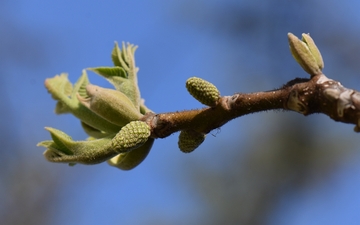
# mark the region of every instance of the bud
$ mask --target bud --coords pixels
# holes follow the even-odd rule
[[[196,99],[200,102],[205,105],[211,106],[215,106],[217,102],[220,97],[220,93],[216,87],[211,83],[200,78],[194,77],[190,77],[186,82],[186,87],[189,93]]]
[[[302,33],[302,41],[305,42],[308,47],[310,51],[314,57],[321,71],[324,67],[324,64],[321,53],[320,52],[312,38],[311,38],[309,34]]]
[[[298,39],[296,36],[291,33],[288,33],[288,37],[290,48],[290,50],[292,54],[295,59],[304,70],[312,76],[314,76],[322,73],[322,68],[323,70],[324,65],[320,51],[319,51],[311,37],[307,34],[302,34],[302,40]]]
[[[119,91],[112,89],[103,88],[98,86],[89,84],[86,88],[87,93],[90,98],[84,98],[78,95],[78,99],[82,104],[101,117],[112,123],[122,127],[131,121],[138,120],[142,116],[139,111],[137,111],[130,99],[126,95]]]
[[[112,139],[112,148],[116,151],[120,153],[123,153],[128,152],[139,147],[145,143],[148,139],[151,133],[150,128],[147,124],[147,123],[140,121],[133,121],[122,127],[118,134]]]
[[[107,161],[109,165],[116,167],[122,170],[130,170],[134,168],[140,164],[147,156],[150,151],[152,146],[154,142],[154,138],[149,138],[146,142],[146,143],[139,147],[129,152],[123,153],[121,153]]]
[[[185,153],[189,153],[196,149],[205,139],[206,135],[192,130],[182,130],[180,133],[179,137],[178,144],[180,150]]]

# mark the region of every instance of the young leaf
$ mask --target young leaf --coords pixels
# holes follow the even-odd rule
[[[50,141],[40,142],[37,146],[42,146],[48,148],[44,153],[45,158],[52,162],[72,163],[93,164],[100,163],[105,161],[118,154],[112,147],[112,139],[115,135],[111,135],[107,137],[90,141],[73,141],[71,137],[59,130],[52,128],[47,127],[46,129],[50,132],[53,139],[53,143]]]
[[[45,85],[48,90],[52,95],[54,99],[59,100],[57,101],[62,102],[57,105],[56,111],[61,113],[64,112],[70,112],[82,121],[97,129],[104,131],[108,133],[117,133],[121,127],[111,123],[104,119],[100,117],[90,110],[81,104],[80,103],[77,98],[69,96],[69,82],[66,75],[62,73],[62,75],[51,78],[46,79]],[[86,83],[89,81],[82,76],[76,84],[79,89],[84,85],[79,81]]]
[[[124,69],[121,67],[115,66],[117,67],[103,67],[87,68],[87,69],[92,71],[100,75],[101,75],[107,79],[113,77],[121,77],[127,79],[128,77],[128,76]]]
[[[115,40],[115,45],[112,51],[111,58],[112,56],[112,60],[114,64],[114,66],[122,67],[120,66],[122,66],[120,61],[121,55],[121,51],[119,47],[117,42]]]
[[[85,106],[98,115],[108,121],[121,127],[127,124],[132,121],[140,119],[142,115],[140,114],[139,110],[136,109],[131,101],[126,95],[116,90],[104,88],[97,86],[89,84],[86,89],[89,98],[83,98],[78,96],[79,101]]]
[[[121,153],[107,161],[109,165],[116,167],[122,170],[130,170],[134,168],[140,164],[147,156],[150,151],[152,146],[154,142],[154,138],[149,138],[146,142],[146,143],[139,147],[129,152],[123,153]]]

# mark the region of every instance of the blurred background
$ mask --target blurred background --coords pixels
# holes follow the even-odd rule
[[[360,18],[358,1],[308,0],[299,1],[221,0],[146,1],[42,0],[0,0],[0,86],[1,118],[0,223],[8,225],[16,224],[78,224],[256,224],[275,225],[328,224],[360,224],[360,136],[353,131],[354,126],[334,122],[324,115],[303,116],[294,112],[270,111],[241,117],[210,133],[204,143],[192,154],[184,154],[177,148],[177,134],[156,141],[148,158],[138,167],[128,173],[109,166],[105,163],[93,166],[57,164],[47,162],[42,155],[44,148],[36,147],[37,142],[50,139],[50,135],[42,128],[49,126],[65,131],[78,141],[86,138],[77,119],[69,115],[55,116],[55,103],[44,87],[44,79],[66,71],[71,81],[75,83],[83,68],[112,65],[110,54],[115,40],[131,42],[139,46],[136,55],[141,93],[148,107],[158,113],[203,107],[185,90],[185,80],[192,76],[198,76],[215,84],[224,96],[239,92],[252,92],[274,89],[294,78],[307,76],[291,57],[287,41],[287,33],[291,32],[298,36],[305,32],[311,34],[321,51],[325,62],[324,74],[339,81],[346,87],[360,90]],[[112,87],[107,81],[89,72],[90,82],[101,86]]]

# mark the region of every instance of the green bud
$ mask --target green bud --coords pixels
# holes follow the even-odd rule
[[[324,64],[321,53],[320,52],[312,38],[311,38],[309,34],[302,33],[302,41],[305,42],[308,47],[310,51],[314,57],[321,71],[324,67]]]
[[[304,70],[312,76],[314,76],[322,73],[322,68],[323,70],[324,64],[321,55],[314,42],[308,34],[302,34],[303,40],[298,39],[296,36],[291,33],[288,33],[288,37],[290,48],[290,50],[294,58]]]
[[[129,152],[123,153],[121,153],[107,161],[109,165],[116,167],[122,170],[130,170],[134,168],[140,164],[147,156],[150,151],[152,146],[154,142],[154,138],[149,138],[143,145]]]
[[[211,83],[200,78],[194,77],[190,77],[186,82],[186,87],[189,93],[196,99],[203,104],[210,106],[215,106],[217,102],[220,97],[220,93],[216,87]]]
[[[206,135],[192,130],[184,130],[182,131],[181,131],[179,136],[178,145],[181,151],[185,153],[189,153],[196,149],[205,139]]]
[[[78,95],[78,99],[82,104],[101,117],[112,123],[122,127],[123,126],[132,121],[137,120],[142,116],[138,110],[137,111],[130,99],[124,94],[116,90],[104,88],[94,85],[89,84],[86,88],[87,93],[90,98],[84,98]]]
[[[148,139],[151,133],[150,128],[147,124],[147,123],[140,121],[133,121],[122,127],[118,134],[113,138],[112,143],[112,148],[116,151],[120,153],[128,152],[139,147],[145,143]]]

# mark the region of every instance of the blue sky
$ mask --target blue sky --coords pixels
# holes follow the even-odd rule
[[[139,84],[142,95],[149,107],[156,112],[164,112],[203,107],[186,92],[185,81],[192,76],[199,76],[215,84],[224,96],[240,91],[246,92],[273,89],[294,78],[290,71],[301,74],[301,70],[291,58],[286,41],[286,34],[290,31],[298,35],[309,30],[315,37],[324,25],[330,27],[325,31],[330,35],[337,32],[340,26],[350,26],[354,30],[359,30],[359,5],[355,0],[340,4],[335,1],[318,1],[319,14],[331,14],[339,19],[337,24],[312,23],[310,27],[299,25],[301,18],[297,18],[292,21],[280,21],[285,24],[274,37],[262,38],[268,26],[256,36],[252,37],[246,34],[237,40],[222,33],[222,29],[217,30],[206,25],[209,9],[219,6],[221,1],[81,1],[47,1],[41,0],[29,1],[19,0],[3,2],[8,22],[30,36],[13,36],[18,44],[6,47],[14,49],[15,58],[9,61],[5,55],[1,59],[5,64],[3,79],[5,90],[15,122],[9,120],[6,124],[21,141],[21,157],[29,159],[28,164],[36,163],[59,179],[61,186],[53,200],[55,210],[50,212],[55,224],[147,224],[147,218],[162,224],[195,224],[205,219],[198,216],[206,211],[206,204],[194,189],[188,178],[192,172],[187,165],[205,163],[213,167],[222,166],[223,160],[215,148],[235,140],[246,142],[249,134],[239,127],[250,126],[250,133],[258,132],[263,133],[269,132],[261,123],[272,117],[271,112],[253,115],[232,122],[224,126],[219,134],[209,136],[201,148],[191,154],[182,154],[177,147],[177,134],[156,142],[148,158],[137,168],[127,173],[105,165],[67,167],[62,164],[52,164],[45,161],[42,155],[43,149],[34,147],[38,141],[49,139],[49,135],[42,127],[49,126],[65,131],[75,139],[86,138],[77,120],[69,115],[56,116],[53,112],[55,103],[47,93],[43,85],[44,80],[62,72],[68,72],[70,81],[75,82],[83,68],[111,65],[110,53],[115,41],[125,41],[139,45],[136,55],[136,61],[139,68]],[[352,142],[343,146],[354,152],[349,159],[337,166],[325,179],[295,195],[285,195],[276,206],[274,212],[268,219],[268,224],[358,224],[360,220],[360,175],[358,134],[352,133],[352,126],[336,123],[324,116],[304,117],[291,113],[290,117],[297,117],[312,129],[312,122],[316,121],[325,131],[319,134],[319,141],[334,138],[340,133]],[[267,51],[268,42],[277,42],[279,49],[273,56],[279,58],[279,64],[267,64],[267,56],[262,56],[260,52]],[[329,56],[325,55],[326,72],[339,67],[326,42],[318,44]],[[252,1],[222,1],[240,8],[256,4]],[[90,82],[110,88],[107,82],[94,74],[90,74]],[[344,78],[345,85],[360,89],[359,78]],[[40,61],[21,50],[21,46],[26,46],[35,52]],[[266,12],[266,5],[272,3],[264,3],[262,7],[258,7],[259,12],[282,17],[276,12]],[[232,68],[240,74],[224,74],[225,68]],[[239,60],[229,60],[229,56],[237,56]],[[341,79],[341,74],[335,74],[335,79]],[[265,69],[273,73],[264,74]],[[217,14],[222,15],[220,6]],[[37,46],[27,46],[28,42]],[[230,155],[235,152],[220,153]],[[323,16],[316,14],[315,19]],[[4,28],[7,21],[2,22]]]

